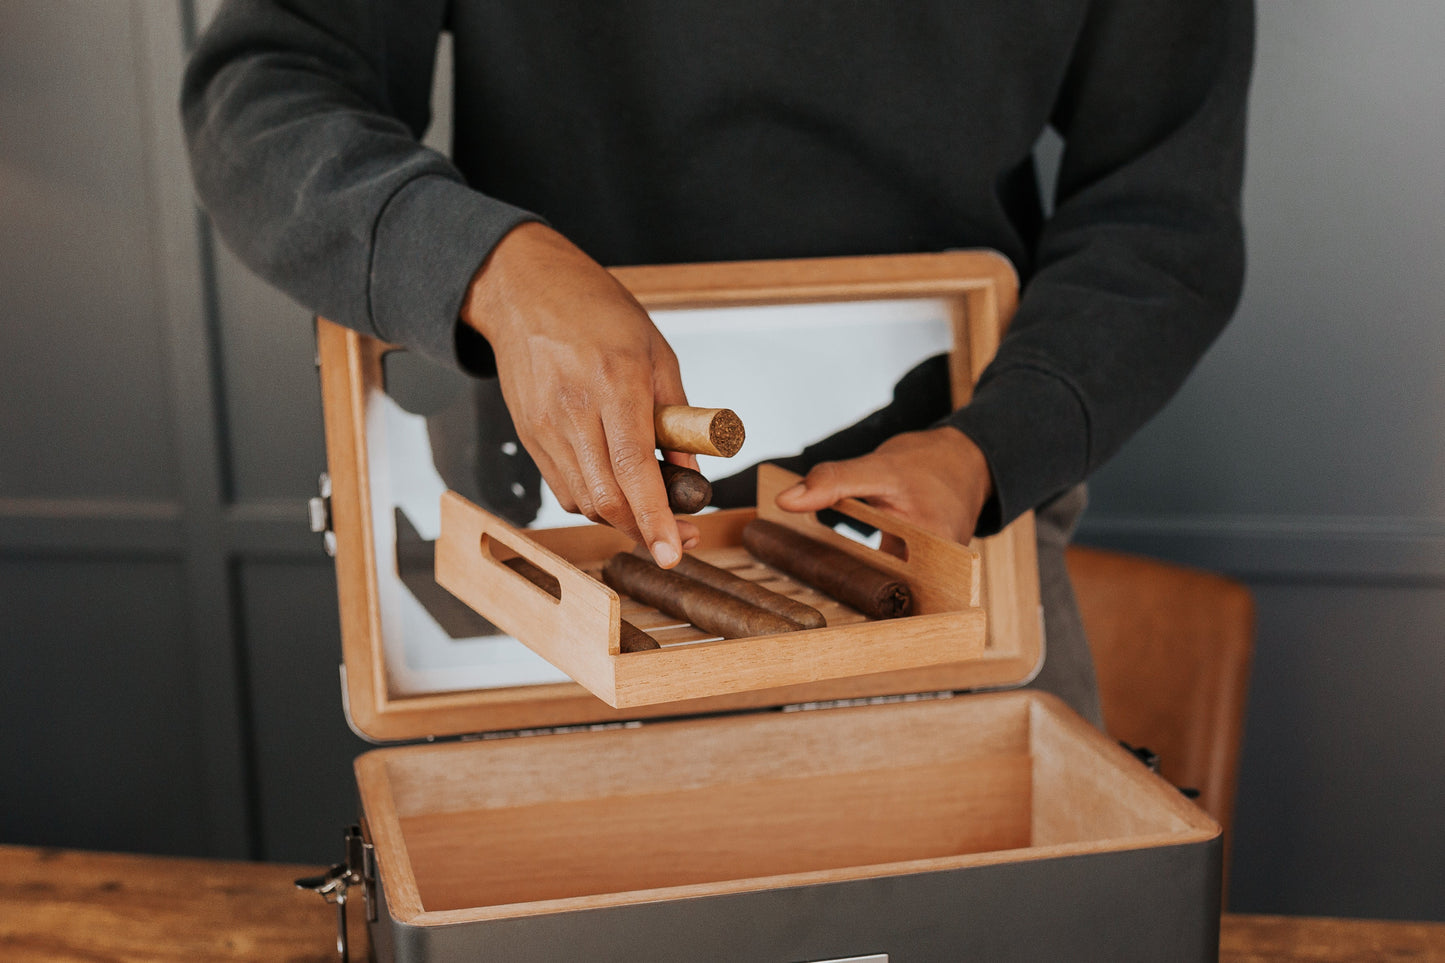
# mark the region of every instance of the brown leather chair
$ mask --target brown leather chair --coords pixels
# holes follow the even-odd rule
[[[1254,637],[1253,597],[1245,586],[1223,576],[1144,558],[1075,546],[1068,550],[1067,561],[1096,665],[1105,725],[1108,734],[1137,748],[1146,747],[1159,755],[1161,775],[1177,786],[1198,789],[1198,804],[1222,825],[1228,845],[1235,799],[1243,722]]]

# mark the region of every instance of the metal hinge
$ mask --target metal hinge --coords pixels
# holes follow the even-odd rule
[[[586,732],[596,732],[639,728],[644,724],[639,720],[627,720],[629,721],[544,727],[469,734],[460,737],[460,741],[466,742],[475,741],[484,741]]]
[[[336,538],[332,524],[331,505],[332,485],[328,472],[322,472],[318,479],[319,495],[308,499],[308,509],[311,532],[323,535],[323,545],[328,556],[334,557],[336,553]]]
[[[813,711],[822,709],[843,708],[939,700],[953,698],[956,693],[950,689],[941,691],[818,701],[786,705],[781,708],[783,712]]]
[[[1147,747],[1136,747],[1125,741],[1119,739],[1119,745],[1134,756],[1152,772],[1160,775],[1160,758],[1158,754]],[[1192,800],[1197,800],[1200,795],[1200,790],[1192,787],[1176,787],[1181,794]]]
[[[295,884],[298,888],[311,890],[321,895],[325,901],[337,907],[337,951],[341,963],[349,963],[349,944],[345,909],[351,887],[361,885],[366,922],[375,922],[379,916],[375,892],[376,871],[374,847],[364,839],[359,826],[352,825],[344,833],[345,860],[332,866],[324,873],[318,876],[296,879]]]

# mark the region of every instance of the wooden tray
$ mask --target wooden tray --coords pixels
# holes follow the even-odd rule
[[[827,627],[766,636],[721,639],[618,594],[599,580],[601,567],[615,552],[631,550],[633,544],[610,528],[552,529],[525,533],[451,492],[444,496],[441,538],[437,544],[436,573],[439,584],[537,652],[612,707],[632,707],[976,659],[984,653],[986,628],[978,554],[850,499],[837,510],[905,541],[906,559],[861,545],[824,526],[813,516],[787,513],[774,506],[774,495],[796,482],[798,477],[768,464],[759,470],[758,508],[698,516],[704,546],[695,555],[820,609],[828,619]],[[903,578],[911,586],[917,615],[874,622],[752,559],[740,543],[741,526],[759,516],[789,527]],[[554,597],[500,564],[518,554],[559,580],[559,597]],[[622,616],[654,637],[662,648],[621,654],[618,621]]]

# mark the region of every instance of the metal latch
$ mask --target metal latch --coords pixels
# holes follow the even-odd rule
[[[1160,771],[1160,758],[1158,754],[1147,747],[1135,747],[1121,739],[1118,744],[1133,755],[1151,771],[1157,775]],[[1200,790],[1192,787],[1176,787],[1181,794],[1192,800],[1198,799],[1200,795]]]
[[[323,535],[323,545],[328,556],[334,557],[336,553],[336,538],[332,524],[331,507],[332,484],[328,472],[322,472],[318,480],[319,495],[308,499],[308,508],[311,532]]]
[[[375,858],[373,845],[365,841],[358,826],[349,826],[344,834],[345,860],[332,866],[322,875],[297,879],[294,884],[299,888],[311,890],[320,894],[325,901],[337,907],[337,950],[341,963],[349,963],[349,946],[346,913],[350,887],[361,885],[366,921],[375,923],[378,913],[375,892]]]

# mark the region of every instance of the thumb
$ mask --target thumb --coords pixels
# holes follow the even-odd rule
[[[864,459],[854,459],[842,462],[825,462],[815,466],[801,482],[780,493],[775,500],[777,506],[791,512],[811,512],[830,507],[845,498],[866,498],[880,494],[877,476],[868,474],[866,467],[859,464]]]

